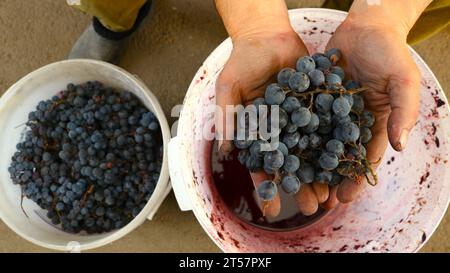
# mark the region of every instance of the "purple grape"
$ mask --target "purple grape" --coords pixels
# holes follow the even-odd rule
[[[331,94],[323,93],[319,93],[315,99],[315,106],[317,110],[323,113],[326,113],[330,111],[334,100],[334,98]]]
[[[297,125],[298,127],[302,127],[306,126],[310,123],[311,117],[312,116],[310,111],[309,109],[305,107],[302,107],[292,112],[291,116],[291,120],[293,124]]]
[[[269,105],[278,105],[282,104],[285,98],[285,94],[281,87],[278,84],[274,83],[269,85],[268,85],[265,92],[265,102]]]
[[[297,72],[293,74],[289,80],[289,85],[291,89],[295,92],[302,92],[306,91],[309,87],[310,85],[310,81],[308,75],[302,72]]]
[[[351,109],[350,105],[348,101],[345,97],[340,96],[333,101],[332,107],[334,114],[340,117],[344,117],[348,115],[349,114]]]
[[[297,171],[297,170],[300,166],[300,161],[298,157],[294,155],[290,155],[286,156],[284,161],[283,170],[289,173],[293,173]]]
[[[304,57],[299,58],[296,64],[297,71],[302,72],[306,74],[314,70],[315,68],[315,63],[314,59],[308,56],[304,56]]]
[[[278,190],[277,191],[277,186],[274,182],[269,180],[265,180],[258,186],[257,191],[259,198],[264,201],[270,201],[274,199],[277,194]]]
[[[319,69],[315,69],[315,70],[309,72],[308,75],[310,79],[311,84],[316,87],[318,87],[322,86],[325,82],[325,77],[324,73],[320,70]]]
[[[289,68],[284,68],[278,73],[277,78],[278,83],[281,87],[285,87],[285,88],[289,87],[289,80],[292,75],[296,72],[295,69]]]
[[[334,153],[329,152],[325,152],[324,154],[323,152],[319,159],[319,163],[321,167],[322,168],[326,170],[332,170],[336,168],[339,164],[339,160],[336,154]]]
[[[300,188],[300,181],[298,177],[294,175],[287,175],[282,178],[281,185],[284,191],[289,194],[294,194],[298,192]]]

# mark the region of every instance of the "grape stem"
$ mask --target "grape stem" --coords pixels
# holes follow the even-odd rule
[[[309,95],[312,95],[320,93],[337,94],[351,94],[351,95],[362,92],[368,90],[368,88],[364,87],[360,88],[359,88],[348,90],[343,89],[339,90],[320,89],[316,89],[308,92],[299,93],[295,93],[293,90],[289,90],[285,91],[285,94],[297,97],[305,97]]]
[[[279,170],[275,171],[273,182],[276,184],[279,184],[281,181],[281,174]]]

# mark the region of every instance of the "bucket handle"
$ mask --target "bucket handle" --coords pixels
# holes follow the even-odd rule
[[[174,192],[179,208],[183,211],[188,211],[192,210],[192,205],[188,193],[185,181],[184,180],[181,161],[183,161],[180,157],[180,152],[182,143],[182,139],[178,136],[173,138],[169,141],[168,148],[168,155],[169,171],[171,183]]]

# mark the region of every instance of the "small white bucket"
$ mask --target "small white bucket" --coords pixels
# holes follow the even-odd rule
[[[166,118],[158,101],[142,81],[119,67],[104,62],[79,59],[81,60],[67,60],[47,65],[27,75],[11,87],[0,99],[0,145],[1,149],[0,160],[0,216],[2,221],[18,234],[31,242],[46,248],[63,251],[80,251],[99,247],[112,242],[127,234],[141,224],[147,219],[151,220],[153,216],[171,189],[169,179],[167,157],[167,145],[170,138],[170,131]],[[12,156],[16,150],[16,144],[21,140],[23,133],[27,128],[25,124],[28,118],[28,113],[35,109],[39,101],[50,98],[66,88],[67,84],[72,83],[77,84],[97,80],[108,86],[124,89],[133,93],[141,100],[143,104],[155,114],[159,121],[162,132],[164,149],[163,162],[160,176],[153,194],[147,204],[137,217],[124,227],[108,233],[92,235],[69,234],[50,224],[44,211],[31,200],[24,198],[23,207],[28,217],[23,212],[21,206],[21,191],[19,186],[12,183],[8,170]]]

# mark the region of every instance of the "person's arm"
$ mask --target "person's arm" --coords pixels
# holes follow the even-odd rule
[[[284,0],[216,0],[216,7],[224,23],[226,29],[231,38],[234,40],[242,37],[249,36],[260,33],[275,32],[288,32],[292,31],[288,16],[286,4]]]
[[[355,0],[349,11],[349,15],[346,21],[351,20],[356,24],[373,25],[374,27],[379,26],[383,26],[387,29],[395,29],[400,34],[406,36],[413,26],[421,14],[432,1],[433,0]]]

